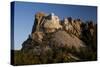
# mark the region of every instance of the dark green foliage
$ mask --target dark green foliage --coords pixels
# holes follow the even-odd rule
[[[32,51],[27,52],[19,51],[14,51],[14,65],[19,65],[34,64],[42,64],[55,63],[70,62],[84,61],[88,61],[97,60],[97,53],[92,51],[93,50],[91,50],[84,48],[80,48],[80,51],[78,52],[76,52],[76,49],[72,48],[73,49],[63,48],[56,48],[58,49],[53,48],[51,49],[50,49],[46,51],[42,50],[41,54],[39,55],[37,55],[31,52]]]

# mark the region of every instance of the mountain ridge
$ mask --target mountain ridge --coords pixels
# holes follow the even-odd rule
[[[24,41],[22,45],[22,49],[20,51],[23,55],[23,60],[17,60],[14,61],[16,65],[20,61],[19,65],[20,64],[24,61],[23,65],[24,64],[38,64],[55,63],[68,62],[79,61],[83,61],[96,60],[97,58],[97,45],[96,41],[97,37],[97,28],[96,24],[93,23],[93,21],[88,21],[88,23],[84,23],[79,19],[74,19],[74,20],[70,17],[63,19],[65,20],[60,20],[58,16],[57,16],[53,13],[52,13],[48,15],[42,12],[38,12],[35,16],[34,25],[32,29],[32,31],[30,35],[29,36],[26,41]],[[24,60],[28,59],[27,60],[27,61]]]

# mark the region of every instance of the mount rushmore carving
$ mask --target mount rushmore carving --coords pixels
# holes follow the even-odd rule
[[[46,14],[42,12],[37,12],[35,16],[34,23],[31,34],[29,36],[26,41],[23,42],[21,52],[23,53],[21,53],[23,57],[20,60],[26,64],[34,64],[51,63],[68,62],[76,61],[80,61],[95,60],[97,59],[97,24],[96,24],[92,21],[83,22],[81,19],[72,19],[71,17],[65,18],[62,20],[57,16],[53,13],[49,14]],[[15,64],[22,64],[17,62],[19,61],[15,61]],[[24,60],[21,60],[22,59]]]
[[[39,38],[40,37],[40,40],[42,38],[44,32],[45,33],[51,33],[55,32],[59,30],[62,30],[70,34],[71,36],[71,34],[77,36],[75,37],[81,38],[84,30],[85,32],[87,30],[92,37],[94,33],[95,35],[96,31],[95,32],[96,28],[96,23],[95,25],[92,21],[88,21],[88,23],[83,22],[79,19],[73,19],[70,17],[66,18],[62,20],[60,20],[58,16],[54,15],[54,13],[48,14],[42,13],[44,12],[40,12],[36,14],[35,17],[34,25],[32,31],[31,36],[32,34],[33,39],[36,34]],[[41,34],[42,36],[40,36]]]

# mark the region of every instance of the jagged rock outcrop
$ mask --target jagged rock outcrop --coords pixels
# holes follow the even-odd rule
[[[54,15],[53,13],[48,15],[49,14],[42,13],[44,12],[40,12],[36,14],[35,17],[34,25],[32,31],[30,35],[27,39],[27,40],[23,42],[21,51],[24,53],[26,53],[30,55],[31,53],[32,57],[37,57],[32,59],[34,60],[37,59],[36,61],[38,60],[38,62],[32,62],[34,63],[32,64],[43,63],[49,63],[62,62],[77,61],[81,61],[85,59],[86,60],[91,60],[92,55],[88,53],[93,51],[92,50],[92,49],[96,50],[96,25],[93,25],[92,21],[91,23],[90,21],[87,25],[87,23],[83,23],[80,19],[75,19],[74,21],[71,17],[67,18],[65,18],[62,22],[59,18],[59,17]],[[91,43],[94,46],[90,47]],[[88,52],[87,53],[87,54],[84,53]]]
[[[32,29],[32,33],[34,33],[36,31],[40,31],[41,27],[41,26],[43,23],[44,19],[46,15],[46,14],[42,12],[38,12],[35,16],[34,25]]]
[[[81,25],[82,21],[79,19],[75,19],[74,21],[71,17],[67,17],[69,18],[65,18],[62,22],[61,25],[62,25],[64,30],[68,33],[72,34],[78,37],[80,37],[81,33]]]

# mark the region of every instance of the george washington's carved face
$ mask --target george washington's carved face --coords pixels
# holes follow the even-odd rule
[[[69,24],[68,19],[64,19],[64,24],[68,24],[68,22]]]

